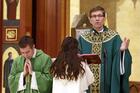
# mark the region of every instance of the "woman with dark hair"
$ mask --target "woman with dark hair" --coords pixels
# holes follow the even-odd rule
[[[78,46],[78,42],[75,38],[71,37],[66,37],[62,43],[61,48],[61,50],[58,55],[56,59],[53,63],[51,67],[50,71],[54,78],[53,79],[53,93],[85,93],[88,88],[88,87],[93,81],[94,80],[93,75],[89,68],[87,64],[81,61],[81,59],[78,55],[79,51]]]

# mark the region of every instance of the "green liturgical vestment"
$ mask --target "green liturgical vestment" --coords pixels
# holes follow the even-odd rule
[[[121,53],[120,48],[122,41],[120,37],[117,32],[111,30],[104,26],[104,31],[99,33],[93,29],[93,30],[86,31],[81,34],[78,40],[79,40],[80,47],[80,51],[82,54],[86,54],[90,53],[97,54],[100,56],[101,60],[101,64],[89,64],[90,68],[92,71],[94,75],[95,81],[90,87],[90,93],[129,93],[129,77],[131,73],[131,67],[132,59],[128,49],[122,52]],[[120,67],[121,68],[123,69],[123,74],[120,73],[121,71]],[[122,64],[124,65],[121,65]]]
[[[32,69],[35,74],[36,80],[37,89],[31,88],[31,80],[32,76],[26,76],[26,78],[24,79],[26,87],[24,90],[20,90],[20,92],[18,89],[20,85],[19,84],[20,81],[19,81],[22,71],[23,73],[25,58],[21,56],[20,56],[15,59],[12,66],[11,72],[8,79],[9,84],[11,93],[53,93],[51,92],[52,90],[52,78],[49,72],[50,67],[52,62],[50,57],[44,53],[44,52],[40,50],[36,50],[36,55],[30,59],[32,65]],[[33,81],[32,81],[33,83],[35,82]]]

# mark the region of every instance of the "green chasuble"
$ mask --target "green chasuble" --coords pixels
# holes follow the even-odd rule
[[[51,92],[52,90],[52,78],[49,72],[50,67],[52,62],[50,57],[44,53],[44,52],[40,50],[36,50],[36,54],[34,58],[31,58],[31,61],[33,72],[35,72],[36,79],[37,83],[38,90],[32,89],[31,88],[31,79],[30,81],[31,77],[33,76],[30,76],[30,80],[28,77],[27,76],[25,82],[26,80],[25,86],[26,84],[26,89],[21,91],[18,91],[19,81],[20,76],[23,71],[24,67],[24,61],[25,59],[21,56],[17,57],[14,61],[12,67],[11,72],[8,79],[9,79],[9,84],[11,93],[53,93]]]
[[[122,41],[120,37],[117,32],[111,30],[105,27],[104,26],[104,31],[99,33],[97,32],[92,30],[83,32],[80,36],[78,40],[79,40],[80,47],[80,51],[82,54],[86,54],[90,53],[97,54],[100,56],[101,60],[101,64],[89,64],[90,67],[93,73],[95,78],[95,82],[90,86],[90,93],[129,93],[129,77],[131,73],[131,67],[132,59],[128,49],[123,52],[120,51],[120,48]],[[122,76],[120,73],[120,64],[123,56],[122,56],[125,51],[124,60],[124,68],[125,72]]]

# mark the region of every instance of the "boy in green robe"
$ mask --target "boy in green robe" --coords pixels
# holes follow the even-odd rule
[[[8,79],[10,90],[11,93],[51,93],[52,89],[52,78],[49,72],[50,67],[52,62],[50,57],[42,51],[35,48],[34,42],[32,38],[28,36],[23,36],[19,42],[19,46],[21,54],[21,55],[14,60],[12,67],[11,72]]]
[[[127,50],[129,43],[129,39],[125,38],[123,42],[122,41],[120,37],[116,31],[113,31],[108,28],[104,26],[105,16],[105,11],[103,7],[98,6],[90,10],[89,17],[90,22],[92,25],[92,29],[88,31],[88,30],[82,33],[79,38],[80,48],[81,50],[79,51],[83,54],[89,54],[91,53],[99,55],[101,59],[101,64],[89,64],[90,67],[93,73],[95,78],[95,82],[90,86],[90,91],[87,92],[90,93],[129,93],[129,77],[131,73],[131,67],[132,59],[128,49]]]

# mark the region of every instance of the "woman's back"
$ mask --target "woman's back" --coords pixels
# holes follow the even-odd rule
[[[81,57],[78,56],[79,50],[78,46],[78,42],[75,38],[71,37],[66,37],[63,41],[61,47],[61,49],[56,59],[53,63],[50,69],[50,72],[54,78],[53,79],[53,93],[85,93],[85,92],[88,88],[89,84],[93,83],[94,77],[93,79],[93,75],[88,66],[88,65],[83,62],[81,62]]]
[[[87,93],[85,91],[87,90],[89,85],[92,83],[93,83],[94,79],[93,74],[90,70],[88,66],[88,65],[83,62],[82,63],[83,67],[85,71],[84,75],[79,75],[78,79],[76,80],[71,80],[63,79],[59,79],[54,77],[53,80],[53,92],[51,93]]]

